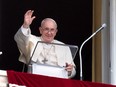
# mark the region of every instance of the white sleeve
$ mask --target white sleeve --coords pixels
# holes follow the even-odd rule
[[[21,29],[22,33],[26,36],[29,36],[30,32],[29,34],[29,29],[31,28],[25,28],[22,26],[21,25]]]

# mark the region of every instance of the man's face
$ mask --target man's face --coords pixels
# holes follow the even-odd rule
[[[45,42],[52,42],[54,38],[55,37],[57,32],[56,25],[55,26],[54,22],[50,21],[47,21],[39,28],[40,32],[40,33],[42,37]]]

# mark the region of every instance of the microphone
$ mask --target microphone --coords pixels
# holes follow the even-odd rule
[[[81,44],[79,52],[80,62],[80,80],[83,80],[83,76],[82,67],[82,58],[81,54],[82,48],[86,42],[92,38],[94,36],[100,31],[106,27],[107,26],[104,22],[104,24],[102,24],[102,26],[96,31],[88,38]]]
[[[106,26],[105,22],[103,25],[102,23],[102,26],[95,32],[93,34],[91,37],[92,37],[97,33],[106,27]]]
[[[2,52],[0,50],[0,55],[2,55]]]

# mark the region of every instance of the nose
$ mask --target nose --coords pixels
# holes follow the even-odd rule
[[[48,34],[51,34],[51,30],[50,31],[49,29]]]

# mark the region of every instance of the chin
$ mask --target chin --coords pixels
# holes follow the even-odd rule
[[[44,39],[44,41],[49,43],[53,41],[53,38],[48,38]]]
[[[53,42],[50,40],[45,40],[45,42],[49,43]]]
[[[52,39],[46,39],[47,42],[52,42],[54,40]]]

